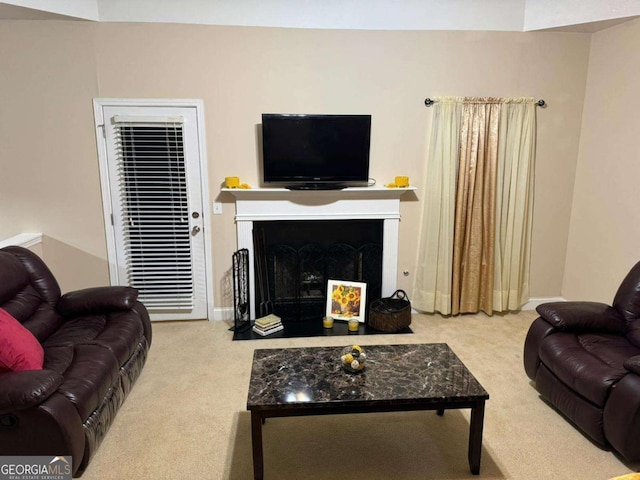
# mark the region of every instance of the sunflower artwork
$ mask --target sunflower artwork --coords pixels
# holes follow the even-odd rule
[[[364,311],[366,303],[366,283],[332,280],[328,280],[327,297],[327,315],[339,320],[346,320],[355,319],[363,323],[365,319]]]

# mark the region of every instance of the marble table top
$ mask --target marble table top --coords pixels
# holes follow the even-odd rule
[[[247,410],[285,408],[334,406],[342,402],[349,405],[371,405],[401,402],[405,404],[416,403],[468,402],[488,399],[489,395],[446,343],[432,344],[377,345],[364,346],[366,353],[366,365],[364,371],[357,373],[348,373],[342,367],[340,357],[344,347],[255,349],[247,403]]]

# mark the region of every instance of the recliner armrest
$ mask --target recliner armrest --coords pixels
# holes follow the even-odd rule
[[[629,358],[623,364],[625,368],[629,371],[638,375],[640,375],[640,355],[636,355]]]
[[[138,295],[138,290],[132,287],[120,286],[111,286],[107,287],[97,287],[84,289],[66,293],[60,299],[56,307],[58,312],[64,317],[118,310],[122,311],[131,310],[135,305]]]
[[[536,309],[541,316],[543,318],[555,328],[561,331],[574,332],[602,332],[624,334],[627,332],[627,326],[623,317],[612,307],[603,303],[582,301],[573,301],[571,302],[552,302],[539,305]]]
[[[16,372],[9,372],[0,374],[0,414],[3,414],[36,406],[52,395],[63,382],[63,377],[54,371],[53,370],[28,370]]]

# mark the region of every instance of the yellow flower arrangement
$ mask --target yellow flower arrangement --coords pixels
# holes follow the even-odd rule
[[[346,285],[338,285],[334,287],[331,295],[332,301],[332,313],[340,315],[344,317],[351,317],[358,314],[360,310],[360,287]]]

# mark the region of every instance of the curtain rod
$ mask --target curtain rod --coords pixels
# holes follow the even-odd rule
[[[433,104],[438,101],[430,98],[426,98],[424,102],[425,106],[429,107],[433,105]],[[541,99],[536,102],[536,105],[542,108],[546,108],[547,104],[546,104],[545,100]]]

